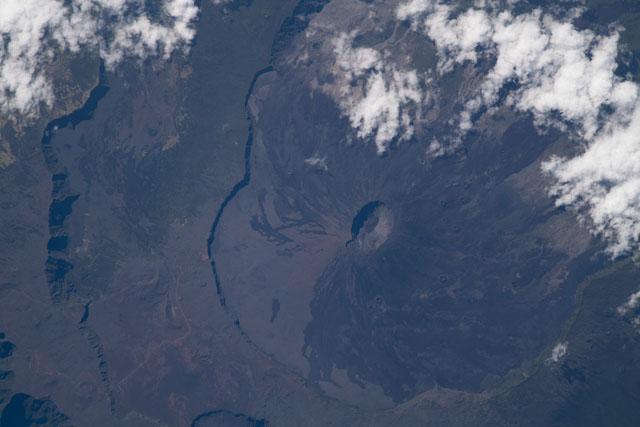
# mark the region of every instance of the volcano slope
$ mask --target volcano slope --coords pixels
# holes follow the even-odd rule
[[[329,395],[382,407],[407,400],[431,389],[447,389],[471,393],[489,392],[522,375],[553,346],[573,311],[576,287],[607,263],[600,246],[569,212],[555,207],[547,192],[549,182],[539,165],[552,154],[568,154],[577,148],[561,132],[538,133],[530,117],[504,109],[483,118],[456,149],[439,157],[430,156],[424,142],[443,137],[449,131],[446,124],[489,64],[477,63],[438,81],[439,102],[427,103],[427,119],[411,140],[396,143],[381,156],[370,142],[358,138],[327,89],[336,82],[329,66],[334,50],[326,35],[362,24],[360,46],[393,47],[402,39],[401,54],[410,53],[412,67],[423,73],[436,62],[434,49],[414,37],[407,26],[380,19],[367,25],[367,6],[346,1],[329,3],[274,70],[258,78],[248,104],[254,131],[250,155],[251,180],[231,201],[223,214],[213,246],[224,304],[244,334],[260,349],[307,378]]]

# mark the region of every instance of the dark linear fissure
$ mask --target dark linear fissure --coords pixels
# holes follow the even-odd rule
[[[320,12],[331,0],[300,0],[296,5],[291,15],[284,20],[274,38],[271,48],[269,65],[255,73],[244,99],[244,105],[246,112],[246,118],[248,122],[248,135],[244,155],[244,173],[242,178],[231,190],[224,199],[217,211],[207,240],[207,250],[213,273],[216,290],[221,306],[226,307],[226,303],[213,252],[213,245],[215,241],[215,235],[225,208],[237,195],[240,191],[250,183],[251,175],[251,152],[253,141],[253,122],[248,107],[249,100],[259,77],[274,70],[274,65],[286,48],[296,36],[307,28],[311,16]],[[235,322],[239,327],[239,322],[236,318]]]
[[[216,265],[215,258],[213,252],[213,245],[215,241],[215,235],[226,206],[237,196],[242,189],[249,185],[251,178],[251,156],[253,141],[253,122],[248,107],[248,103],[257,81],[261,76],[274,70],[273,66],[269,65],[255,73],[245,98],[244,105],[246,112],[246,118],[248,122],[248,135],[244,153],[244,174],[240,181],[236,183],[224,199],[217,211],[207,240],[207,250],[213,273],[216,290],[221,305],[225,307],[226,303]]]
[[[41,144],[46,164],[52,175],[52,184],[51,201],[49,207],[49,240],[47,244],[47,259],[45,263],[45,269],[49,290],[53,301],[58,302],[68,299],[69,295],[73,290],[73,285],[66,282],[66,274],[73,269],[73,265],[68,258],[68,248],[69,237],[65,222],[66,218],[72,213],[74,204],[81,194],[70,194],[69,182],[66,168],[60,166],[58,156],[51,143],[58,130],[69,127],[74,128],[83,121],[91,120],[100,100],[109,92],[109,87],[106,83],[106,78],[104,64],[100,63],[99,82],[91,91],[88,98],[81,107],[64,116],[55,119],[48,123],[43,133]]]
[[[69,236],[65,221],[68,216],[72,214],[74,204],[81,194],[69,194],[68,175],[66,169],[60,166],[58,157],[52,145],[52,141],[58,130],[69,127],[73,129],[79,124],[92,118],[100,100],[104,98],[110,89],[107,83],[105,66],[101,61],[98,84],[91,90],[88,98],[82,106],[69,114],[55,119],[48,123],[43,133],[41,144],[47,166],[52,174],[52,187],[51,202],[49,208],[49,240],[47,244],[48,255],[45,264],[47,283],[53,303],[67,301],[76,288],[66,280],[67,273],[73,269],[73,265],[68,258],[68,248]],[[85,303],[84,312],[78,326],[85,336],[89,344],[95,351],[98,362],[100,377],[107,391],[110,413],[115,413],[115,397],[111,384],[108,371],[108,366],[99,336],[86,324],[89,314],[89,303]]]

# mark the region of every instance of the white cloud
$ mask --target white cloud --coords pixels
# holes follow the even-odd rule
[[[337,101],[344,114],[348,117],[359,138],[365,139],[372,138],[376,145],[378,153],[383,154],[394,139],[405,140],[410,138],[414,131],[413,123],[424,99],[417,73],[413,70],[402,70],[386,61],[382,53],[374,49],[363,47],[353,48],[353,34],[343,33],[334,39],[335,64],[332,71],[338,82]]]
[[[454,18],[454,9],[451,5],[441,3],[435,0],[413,0],[401,5],[396,10],[396,17],[401,20],[410,20],[415,31],[422,31],[435,43],[438,53],[439,61],[438,68],[441,73],[451,71],[455,64],[467,61],[475,62],[477,58],[477,49],[482,45],[487,44],[490,40],[493,29],[492,17],[483,10],[471,8],[461,13]]]
[[[598,36],[588,30],[577,30],[570,21],[564,22],[536,10],[530,13],[514,16],[509,10],[497,13],[471,8],[453,18],[453,7],[435,1],[414,0],[398,8],[397,16],[402,19],[411,19],[416,29],[421,29],[435,43],[439,57],[439,71],[443,73],[451,70],[455,64],[478,61],[478,52],[495,57],[495,64],[484,78],[476,96],[468,101],[460,121],[461,131],[466,131],[472,126],[471,117],[483,107],[492,108],[498,100],[500,92],[510,83],[517,83],[517,89],[511,90],[506,99],[507,103],[522,111],[531,113],[538,124],[561,126],[569,122],[578,126],[582,137],[592,138],[599,129],[599,118],[605,105],[614,108],[617,114],[630,115],[638,98],[638,90],[634,83],[624,81],[615,75],[618,33],[614,32],[608,36]],[[559,115],[560,120],[556,120],[554,115]]]
[[[640,235],[640,104],[635,110],[629,123],[610,123],[606,130],[596,136],[588,145],[583,153],[570,159],[553,158],[544,165],[544,170],[552,174],[556,181],[550,191],[556,198],[556,204],[560,206],[574,206],[590,223],[594,232],[604,237],[610,242],[609,250],[613,256],[624,254],[638,247]]]
[[[620,316],[625,316],[629,313],[636,310],[640,305],[640,290],[630,295],[626,302],[617,308],[617,311]],[[636,316],[631,319],[631,324],[636,330],[640,330],[640,316]]]
[[[562,20],[537,10],[520,15],[513,15],[509,9],[501,12],[472,8],[456,15],[452,7],[435,0],[413,0],[397,8],[397,18],[411,20],[414,29],[425,33],[435,44],[439,57],[439,73],[449,72],[456,64],[475,63],[481,55],[494,59],[495,63],[483,77],[476,93],[465,104],[459,120],[460,136],[473,126],[472,117],[484,109],[490,111],[501,102],[523,112],[530,113],[539,126],[574,130],[584,143],[584,151],[573,159],[553,158],[542,167],[557,181],[550,190],[558,206],[574,207],[594,233],[603,236],[609,243],[609,252],[616,257],[640,247],[640,119],[640,108],[637,84],[615,75],[619,36],[617,30],[603,36],[586,29],[578,29],[571,23],[577,12]]]
[[[622,316],[626,315],[628,312],[634,310],[640,306],[640,290],[630,295],[629,299],[625,303],[618,307],[617,312]]]
[[[411,0],[398,6],[396,13],[397,18],[401,20],[411,19],[430,10],[432,10],[435,5],[433,1],[429,0]]]
[[[0,113],[4,115],[16,113],[27,115],[36,115],[41,104],[52,106],[54,99],[53,89],[45,71],[47,64],[52,63],[60,51],[78,52],[82,49],[97,50],[109,68],[113,67],[127,56],[143,58],[149,55],[159,54],[166,58],[178,47],[188,46],[196,33],[192,25],[199,11],[192,0],[162,0],[160,3],[163,17],[153,19],[144,11],[144,0],[2,0],[0,4],[0,35],[4,41],[0,46]]]
[[[317,155],[314,155],[314,156],[304,159],[304,163],[309,166],[313,168],[316,168],[321,170],[328,171],[327,159],[326,156],[321,157]]]
[[[559,362],[566,354],[568,349],[568,343],[566,342],[560,342],[556,344],[552,350],[551,356],[550,356],[549,360],[555,363]]]

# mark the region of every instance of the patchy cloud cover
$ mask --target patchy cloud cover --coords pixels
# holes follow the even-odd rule
[[[127,56],[140,58],[158,54],[166,58],[177,48],[188,46],[196,33],[192,25],[198,13],[194,0],[159,0],[156,4],[161,11],[160,16],[150,17],[142,0],[4,0],[0,4],[0,34],[5,42],[0,45],[0,114],[10,114],[35,115],[42,104],[50,106],[54,103],[53,89],[45,71],[46,67],[60,51],[78,52],[82,49],[93,49],[98,51],[108,67],[112,68]]]
[[[435,44],[438,51],[440,73],[450,71],[455,64],[478,61],[478,51],[495,57],[495,64],[483,80],[478,95],[467,103],[460,125],[463,131],[471,128],[471,116],[483,107],[492,108],[498,101],[500,92],[509,84],[516,83],[517,89],[511,90],[505,101],[519,110],[532,113],[538,124],[561,125],[563,121],[579,126],[582,136],[588,139],[594,136],[599,129],[599,118],[605,105],[614,108],[617,114],[630,115],[639,94],[636,85],[615,76],[618,32],[605,36],[599,36],[588,30],[577,30],[570,21],[561,21],[538,10],[515,17],[509,10],[496,13],[473,8],[461,13],[454,19],[452,6],[429,0],[414,0],[398,8],[397,18],[412,20],[414,28],[424,31]],[[555,121],[553,112],[559,115],[560,121]]]
[[[471,8],[460,13],[454,12],[453,7],[435,0],[411,0],[397,8],[397,18],[411,21],[412,27],[428,36],[436,46],[439,57],[438,71],[445,74],[458,64],[475,63],[482,54],[494,58],[495,64],[484,77],[476,94],[464,106],[459,122],[461,136],[473,126],[472,117],[483,110],[490,111],[501,102],[520,111],[530,113],[538,126],[553,126],[574,131],[584,144],[584,153],[573,158],[551,158],[542,168],[557,180],[550,190],[559,206],[572,206],[591,226],[592,231],[607,239],[612,257],[623,254],[640,247],[640,111],[637,85],[616,75],[619,33],[615,30],[603,35],[574,27],[572,20],[578,12],[562,20],[538,10],[515,16],[509,9],[498,12],[482,8]]]
[[[383,154],[394,139],[405,140],[410,138],[414,131],[413,124],[424,98],[417,73],[413,70],[403,70],[385,60],[383,53],[368,47],[353,47],[354,34],[341,33],[334,41],[335,64],[333,71],[338,81],[338,103],[344,113],[349,119],[359,138],[372,138],[376,145],[378,153]]]

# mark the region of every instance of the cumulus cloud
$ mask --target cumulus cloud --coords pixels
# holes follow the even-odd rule
[[[486,12],[476,9],[469,9],[455,18],[451,18],[452,10],[450,5],[441,4],[437,2],[422,0],[414,0],[400,6],[397,11],[398,19],[413,19],[414,30],[422,28],[429,37],[435,42],[440,61],[438,67],[440,72],[451,71],[455,63],[460,63],[477,60],[477,48],[481,45],[486,44],[490,39],[493,28],[491,18]],[[422,21],[417,18],[427,13]]]
[[[542,168],[556,179],[550,190],[558,206],[574,207],[596,235],[601,235],[610,243],[609,250],[614,257],[638,248],[640,244],[640,139],[640,108],[637,85],[616,75],[619,34],[616,30],[602,36],[587,29],[578,29],[572,24],[577,12],[560,19],[537,10],[516,16],[509,10],[471,8],[462,12],[455,11],[453,7],[435,0],[411,0],[397,8],[397,18],[411,21],[414,29],[425,33],[435,44],[439,57],[438,72],[447,73],[457,64],[475,64],[482,55],[496,62],[482,78],[478,90],[464,105],[459,121],[460,136],[473,127],[473,117],[484,111],[490,111],[498,105],[508,105],[519,111],[531,114],[540,127],[554,126],[574,132],[583,142],[583,153],[573,158],[551,158]]]
[[[625,303],[618,307],[617,312],[622,316],[633,310],[634,310],[640,306],[640,290],[630,295],[628,299]]]
[[[638,307],[640,307],[640,290],[630,295],[626,302],[618,307],[617,311],[620,316],[625,316],[631,312],[635,312]],[[640,316],[635,315],[631,320],[631,323],[635,329],[640,330]]]
[[[314,155],[314,156],[304,159],[304,163],[310,167],[326,171],[328,171],[327,159],[326,156],[321,157],[317,155]]]
[[[158,2],[160,13],[152,17],[145,7],[144,0],[5,0],[0,2],[0,32],[3,42],[0,46],[0,113],[4,115],[16,113],[24,115],[35,115],[42,104],[52,107],[54,100],[54,92],[45,70],[47,65],[55,61],[56,55],[63,51],[77,53],[82,49],[91,49],[97,51],[111,69],[126,57],[144,58],[149,55],[161,55],[167,59],[176,48],[188,46],[196,33],[192,25],[198,13],[194,0],[163,0]]]
[[[333,42],[335,58],[333,73],[338,80],[337,99],[342,111],[349,119],[359,138],[365,139],[370,138],[375,142],[378,153],[383,154],[393,140],[405,140],[411,138],[415,129],[413,124],[424,98],[417,73],[413,70],[403,70],[385,60],[383,53],[372,48],[362,47],[353,48],[353,34],[341,33]]]
[[[552,362],[556,363],[560,361],[566,354],[568,349],[568,343],[566,342],[560,342],[556,344],[552,350],[551,355],[549,359]]]
[[[604,105],[613,108],[617,114],[630,115],[638,98],[638,91],[635,84],[623,80],[614,74],[619,36],[617,32],[604,36],[599,36],[588,30],[579,30],[569,21],[561,21],[538,10],[515,17],[509,10],[498,13],[472,8],[453,17],[453,7],[431,0],[414,0],[399,7],[397,14],[398,18],[412,20],[414,28],[424,31],[434,43],[438,51],[440,73],[450,71],[454,65],[478,60],[479,52],[495,58],[495,64],[484,78],[476,96],[467,102],[460,121],[461,130],[466,131],[472,126],[471,117],[482,108],[490,108],[498,102],[500,93],[510,84],[516,88],[510,90],[504,102],[521,111],[531,113],[538,124],[562,126],[565,122],[579,127],[582,137],[591,138],[598,132]]]
[[[614,257],[623,254],[638,247],[640,234],[640,106],[637,106],[629,124],[611,124],[608,129],[594,138],[582,154],[569,159],[555,157],[543,165],[543,169],[551,174],[556,180],[550,191],[559,206],[573,206],[590,221],[594,232],[604,237],[610,242],[609,250]]]

